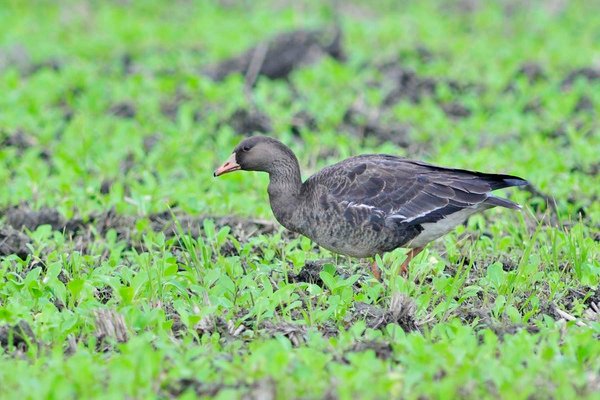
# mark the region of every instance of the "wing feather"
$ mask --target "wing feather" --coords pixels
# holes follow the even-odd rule
[[[451,214],[466,208],[477,208],[487,201],[492,190],[517,184],[527,184],[522,179],[513,176],[488,174],[463,170],[443,168],[416,161],[385,155],[365,155],[347,159],[322,170],[307,181],[309,185],[321,187],[331,199],[346,208],[367,213],[376,213],[378,218],[382,216],[396,223],[410,224],[435,222]]]

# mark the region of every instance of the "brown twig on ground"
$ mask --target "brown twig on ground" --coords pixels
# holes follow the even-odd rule
[[[269,43],[261,43],[254,49],[250,63],[246,71],[245,77],[245,81],[244,90],[247,100],[252,104],[254,104],[252,94],[252,88],[254,85],[262,67],[269,47]]]

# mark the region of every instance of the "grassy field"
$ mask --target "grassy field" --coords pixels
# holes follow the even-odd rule
[[[0,251],[0,398],[195,398],[420,398],[504,398],[517,399],[600,398],[600,31],[598,1],[505,1],[491,3],[480,1],[337,2],[335,8],[318,2],[207,2],[175,1],[3,2],[0,6]],[[266,193],[267,175],[237,172],[214,180],[212,171],[247,133],[260,132],[282,139],[298,154],[305,177],[340,159],[361,153],[383,152],[455,167],[520,175],[532,186],[505,192],[525,207],[522,213],[496,208],[477,216],[433,244],[413,261],[408,279],[394,274],[406,255],[402,249],[378,259],[385,277],[381,284],[369,274],[368,261],[338,257],[279,227],[273,220]],[[289,41],[283,48],[303,56],[304,63],[285,65],[268,77],[263,67],[285,61],[275,44]],[[255,58],[254,73],[230,73],[228,68]]]

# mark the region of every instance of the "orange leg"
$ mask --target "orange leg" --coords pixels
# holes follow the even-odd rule
[[[381,281],[381,270],[379,269],[375,260],[373,260],[373,262],[371,265],[371,270],[375,278],[379,281]]]
[[[424,248],[422,247],[415,247],[417,248],[410,249],[408,253],[407,252],[407,257],[405,261],[402,264],[400,270],[400,274],[404,276],[408,276],[408,267],[411,260],[421,252]]]

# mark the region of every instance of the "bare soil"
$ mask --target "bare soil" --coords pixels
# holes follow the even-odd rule
[[[290,73],[299,67],[313,63],[324,56],[328,56],[343,62],[345,58],[342,42],[342,31],[338,28],[324,28],[317,30],[298,30],[280,34],[247,50],[241,54],[204,69],[203,73],[213,79],[219,81],[234,73],[242,74],[254,81],[257,76],[264,76],[270,79],[286,79]]]

